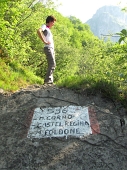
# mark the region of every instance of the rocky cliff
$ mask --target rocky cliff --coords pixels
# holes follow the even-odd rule
[[[99,8],[95,14],[94,13],[93,17],[86,22],[90,27],[93,33],[100,38],[107,38],[112,36],[106,36],[109,35],[114,35],[118,32],[119,32],[123,29],[127,29],[127,13],[123,12],[120,8],[121,7],[115,6],[104,6],[100,8]],[[115,41],[119,38],[117,37],[112,37],[111,41],[112,40]]]

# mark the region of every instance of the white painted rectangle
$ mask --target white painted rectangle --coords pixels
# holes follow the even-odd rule
[[[38,138],[55,137],[59,137],[70,136],[81,137],[86,136],[92,134],[92,131],[90,125],[89,115],[88,111],[88,107],[82,106],[62,106],[64,107],[59,107],[37,108],[35,109],[29,131],[27,137],[30,138]]]

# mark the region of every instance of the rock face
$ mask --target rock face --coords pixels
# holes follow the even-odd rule
[[[126,170],[127,164],[127,124],[121,127],[120,121],[123,111],[118,103],[114,103],[108,99],[108,100],[99,94],[90,93],[85,91],[79,93],[63,88],[59,88],[53,85],[49,86],[30,86],[27,88],[16,92],[12,94],[0,94],[0,133],[1,137],[0,144],[0,170],[4,169],[9,170],[82,170],[109,170],[107,169],[116,170]],[[93,110],[96,114],[100,129],[100,133],[90,135],[84,138],[78,138],[70,137],[66,139],[65,137],[58,138],[27,138],[27,133],[29,129],[34,109],[40,107],[44,107],[69,106],[69,105],[84,106],[91,107],[91,111]],[[96,128],[92,127],[93,131]],[[125,118],[126,114],[122,116]],[[119,112],[122,111],[122,114]],[[94,118],[93,121],[94,124]]]
[[[96,12],[91,19],[86,22],[90,27],[93,33],[100,38],[106,38],[106,39],[111,36],[103,36],[106,35],[112,34],[114,35],[118,32],[119,32],[123,29],[127,29],[127,13],[123,12],[118,6],[104,6],[100,8]],[[111,39],[112,41],[116,41],[120,38],[118,37],[112,37]]]

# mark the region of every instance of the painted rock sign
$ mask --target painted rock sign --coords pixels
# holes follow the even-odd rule
[[[88,111],[88,107],[82,106],[65,106],[61,107],[54,107],[42,108],[44,107],[37,108],[35,109],[29,131],[28,132],[27,137],[30,138],[37,138],[56,137],[61,137],[68,136],[83,137],[92,134],[92,132],[90,124],[90,120]]]

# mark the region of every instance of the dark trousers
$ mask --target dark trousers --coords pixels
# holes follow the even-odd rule
[[[44,53],[45,53],[48,65],[48,67],[46,75],[44,82],[50,82],[48,81],[53,82],[53,73],[55,69],[56,66],[55,57],[54,49],[49,47],[44,47]]]

